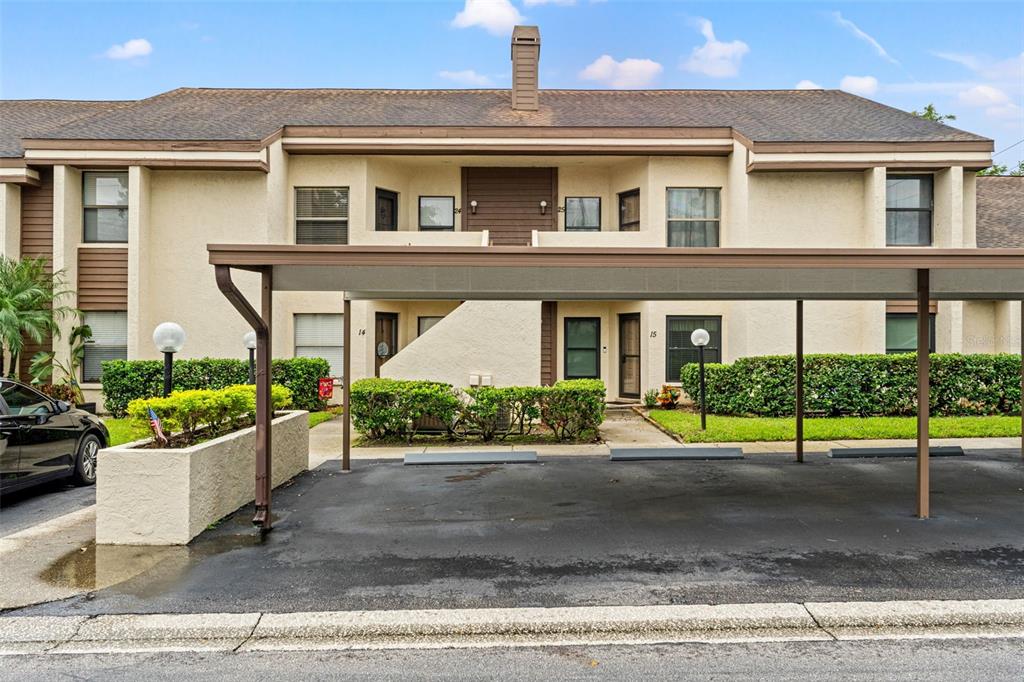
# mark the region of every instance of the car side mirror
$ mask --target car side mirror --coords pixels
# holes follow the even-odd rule
[[[67,413],[71,410],[71,406],[67,401],[59,400],[55,402],[56,408],[56,412],[59,414]]]

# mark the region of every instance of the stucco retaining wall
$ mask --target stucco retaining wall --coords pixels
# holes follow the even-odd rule
[[[143,441],[101,450],[99,454],[96,499],[96,540],[98,544],[129,545],[184,545],[211,524],[254,500],[255,478],[255,426],[189,448],[181,449],[140,449],[136,447]],[[309,439],[308,412],[290,410],[272,421],[272,483],[276,487],[308,468]]]

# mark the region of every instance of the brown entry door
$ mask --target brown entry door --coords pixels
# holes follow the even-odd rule
[[[640,317],[639,313],[619,315],[620,382],[619,391],[621,397],[640,398],[640,380],[641,376],[640,353]]]
[[[375,376],[380,377],[380,367],[398,351],[398,314],[377,312],[375,316]]]
[[[376,218],[375,229],[378,231],[393,231],[397,230],[398,201],[398,194],[392,191],[378,188],[376,191]]]
[[[508,168],[465,167],[463,171],[463,229],[469,231],[489,230],[490,243],[494,245],[530,245],[532,230],[551,231],[556,229],[557,168]],[[541,202],[547,205],[542,208]]]

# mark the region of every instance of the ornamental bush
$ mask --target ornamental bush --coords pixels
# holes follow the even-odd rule
[[[124,417],[130,401],[162,395],[163,386],[163,362],[156,360],[114,360],[103,362],[101,382],[106,410],[116,417]],[[248,362],[243,360],[205,358],[173,361],[173,390],[221,389],[230,386],[246,384],[248,377]],[[318,378],[331,376],[328,361],[318,358],[275,359],[272,364],[272,381],[291,390],[294,408],[312,411],[323,410],[327,402],[318,396]]]
[[[172,392],[170,396],[137,399],[130,402],[126,411],[133,421],[149,424],[151,408],[160,419],[166,436],[170,437],[174,431],[180,431],[186,444],[194,443],[201,433],[212,438],[232,430],[249,426],[254,423],[256,407],[255,387],[251,385],[236,385],[217,390],[203,389],[184,390]],[[283,386],[271,385],[272,408],[276,411],[291,405],[291,392]]]
[[[825,416],[907,416],[916,414],[916,357],[912,354],[886,355],[875,354],[855,355],[822,354],[804,356],[805,410],[807,414]],[[1020,356],[1007,354],[932,354],[930,370],[930,409],[932,415],[945,416],[1018,414],[1020,397]],[[742,357],[731,364],[706,364],[706,395],[708,411],[718,414],[765,416],[791,416],[795,410],[795,357],[791,356]],[[693,399],[699,394],[699,368],[695,363],[682,367],[680,375],[683,390]]]
[[[576,440],[596,437],[598,427],[603,420],[605,388],[599,380],[579,380],[559,382],[553,386],[476,387],[461,391],[445,383],[427,381],[372,378],[354,382],[349,400],[354,427],[367,438],[373,440],[401,437],[411,441],[424,420],[436,420],[443,424],[451,438],[479,437],[483,441],[503,440],[513,433],[528,434],[538,420],[550,429],[559,440]]]

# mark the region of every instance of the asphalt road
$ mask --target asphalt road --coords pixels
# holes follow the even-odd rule
[[[95,486],[77,486],[68,478],[47,483],[13,493],[4,493],[0,498],[0,537],[23,530],[35,525],[95,504]]]
[[[482,680],[655,680],[774,679],[818,681],[829,679],[860,680],[1018,680],[1024,678],[1024,647],[1021,640],[960,640],[666,645],[526,648],[212,654],[169,653],[121,655],[7,656],[0,667],[0,680],[173,680],[222,680],[226,681],[339,679],[368,680],[447,679]]]
[[[351,474],[339,474],[333,461],[274,492],[275,530],[261,543],[252,531],[250,509],[244,509],[186,547],[133,548],[74,553],[52,575],[72,579],[94,572],[97,584],[113,585],[81,597],[15,611],[17,615],[103,613],[303,611],[404,608],[477,608],[481,607],[1009,598],[1024,598],[1024,535],[1019,524],[1024,503],[1024,467],[1016,450],[933,460],[933,519],[914,519],[914,460],[831,460],[818,454],[801,466],[787,456],[760,455],[743,461],[614,463],[595,457],[548,458],[542,465],[404,467],[397,461],[357,461]],[[134,572],[122,582],[109,574],[123,567]]]

